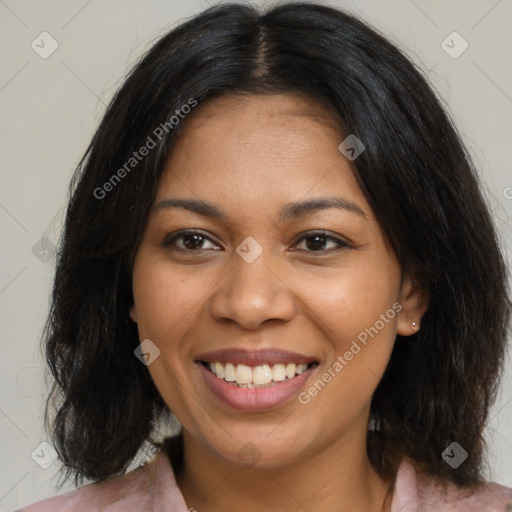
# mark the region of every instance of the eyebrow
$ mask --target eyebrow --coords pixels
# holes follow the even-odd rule
[[[279,216],[280,220],[284,220],[292,218],[297,218],[329,208],[336,208],[350,212],[368,219],[368,215],[355,203],[341,197],[324,197],[286,204],[281,210]],[[227,213],[217,206],[202,200],[190,199],[166,199],[161,201],[154,206],[154,210],[159,210],[176,207],[185,209],[200,215],[227,222],[228,218]]]

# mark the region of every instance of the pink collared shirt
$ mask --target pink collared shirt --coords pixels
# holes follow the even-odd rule
[[[188,512],[195,510],[187,507],[182,494],[176,483],[174,473],[167,455],[160,451],[151,462],[125,474],[102,482],[89,484],[59,496],[49,498],[20,509],[16,512]],[[414,465],[405,459],[400,466],[396,477],[391,512],[512,512],[512,489],[495,483],[486,483],[470,496],[452,485],[445,494],[429,479],[419,477]]]

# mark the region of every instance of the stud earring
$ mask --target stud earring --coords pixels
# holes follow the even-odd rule
[[[411,323],[413,330],[417,330],[418,328],[418,326],[416,322],[412,322],[412,325]]]

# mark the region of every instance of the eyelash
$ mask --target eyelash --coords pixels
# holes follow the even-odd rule
[[[325,243],[332,241],[336,243],[337,247],[333,249],[323,249],[316,251],[304,249],[298,249],[314,254],[337,251],[345,249],[354,249],[355,247],[342,239],[329,235],[324,231],[319,230],[317,231],[311,231],[300,234],[303,235],[293,244],[296,245],[302,241],[319,235],[325,237]],[[163,240],[162,245],[165,249],[194,253],[198,253],[205,250],[211,250],[209,249],[201,249],[191,250],[174,245],[176,241],[186,236],[193,235],[197,235],[215,244],[215,243],[206,232],[199,230],[188,230],[169,235]]]

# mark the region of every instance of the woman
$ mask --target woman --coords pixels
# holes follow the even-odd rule
[[[110,105],[75,176],[56,273],[52,305],[45,335],[47,360],[56,382],[48,404],[57,404],[50,431],[68,477],[95,483],[21,509],[28,512],[115,510],[160,511],[346,511],[385,512],[504,511],[512,508],[512,489],[485,480],[484,428],[503,364],[510,311],[505,265],[474,168],[455,130],[426,81],[401,52],[364,23],[336,9],[303,3],[282,5],[261,14],[251,7],[233,4],[212,8],[163,36],[132,71]],[[150,464],[125,472],[147,441],[157,452]],[[158,442],[158,426],[169,422],[172,414],[180,421],[180,434]]]

